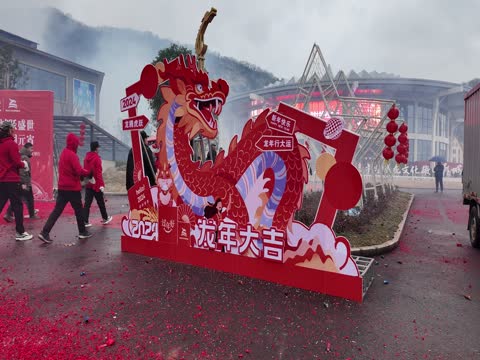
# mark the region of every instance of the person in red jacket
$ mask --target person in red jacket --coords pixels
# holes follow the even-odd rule
[[[38,237],[47,244],[52,242],[49,233],[62,213],[67,203],[70,203],[75,212],[79,233],[78,237],[82,239],[88,238],[92,236],[85,228],[85,221],[83,212],[81,191],[82,187],[81,182],[82,177],[91,176],[91,172],[83,168],[80,163],[77,153],[79,142],[78,137],[72,133],[68,133],[66,140],[66,147],[61,153],[58,165],[58,171],[59,175],[58,182],[58,190],[55,207],[44,226]]]
[[[88,227],[93,226],[89,222],[90,208],[94,197],[96,200],[102,216],[102,224],[106,225],[112,221],[112,216],[108,216],[105,205],[104,194],[105,185],[102,173],[102,161],[99,152],[100,146],[97,140],[90,143],[90,147],[91,151],[86,154],[84,161],[84,168],[93,173],[93,182],[89,182],[86,186],[85,195],[85,201],[84,212],[85,226]]]
[[[13,136],[14,132],[14,128],[11,123],[6,121],[0,124],[0,213],[9,199],[15,216],[16,228],[16,240],[21,241],[30,240],[33,236],[25,231],[23,223],[23,207],[21,199],[21,188],[19,170],[23,168],[28,170],[28,164],[21,160],[18,146],[15,142]]]

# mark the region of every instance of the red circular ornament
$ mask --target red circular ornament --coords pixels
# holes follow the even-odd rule
[[[405,133],[401,133],[398,137],[398,139],[399,143],[404,144],[408,144],[408,137]]]
[[[393,120],[397,119],[399,115],[399,111],[397,107],[396,109],[395,103],[388,112],[387,115],[391,120]]]
[[[329,170],[326,176],[325,181],[324,195],[329,204],[335,208],[341,210],[347,210],[353,208],[358,202],[362,193],[362,179],[360,174],[356,168],[352,164],[345,162],[338,162]]]
[[[405,161],[405,156],[402,154],[398,153],[395,157],[395,161],[399,164],[404,163]]]
[[[385,160],[390,160],[394,155],[394,151],[389,147],[385,147],[382,153]]]
[[[399,132],[402,133],[407,133],[408,129],[408,125],[406,123],[402,123],[399,128]]]
[[[397,152],[400,154],[405,154],[407,153],[407,149],[405,145],[403,144],[399,144],[397,147]]]
[[[156,95],[158,87],[158,75],[157,70],[154,65],[148,64],[150,65],[146,65],[142,71],[140,78],[140,89],[141,93],[145,98],[150,99]]]
[[[388,132],[393,134],[394,133],[398,130],[398,124],[393,120],[387,123],[386,128],[386,129]]]
[[[389,147],[393,147],[395,145],[396,141],[396,139],[394,135],[390,134],[386,136],[384,140],[385,145],[387,145]]]

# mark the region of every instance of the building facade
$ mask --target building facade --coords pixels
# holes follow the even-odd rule
[[[409,128],[408,132],[410,141],[409,160],[413,162],[418,161],[427,161],[433,156],[443,156],[448,162],[462,162],[463,156],[463,140],[464,94],[471,88],[466,84],[459,84],[441,81],[392,77],[379,77],[362,71],[361,76],[351,73],[348,79],[354,86],[355,96],[367,99],[360,105],[370,113],[380,111],[373,102],[369,104],[368,99],[390,99],[395,101],[400,110],[400,116],[399,121],[405,121]],[[246,120],[257,115],[265,107],[276,107],[281,102],[293,105],[299,89],[297,82],[284,85],[260,89],[252,93],[238,94],[228,99],[219,126],[220,133],[225,132],[225,136],[221,136],[220,145],[229,148],[225,141],[234,135],[240,133]],[[323,114],[325,110],[325,105],[319,92],[312,94],[309,104],[301,104],[301,108],[316,116]],[[330,104],[329,108],[336,108],[341,115],[341,110],[338,106]],[[338,88],[341,96],[342,89],[341,84]]]
[[[7,46],[13,50],[13,56],[17,60],[24,75],[16,88],[20,90],[50,90],[54,92],[54,114],[58,116],[82,116],[99,125],[100,95],[104,74],[100,72],[42,51],[38,49],[38,44],[0,29],[0,47]]]
[[[53,138],[55,153],[59,152],[65,143],[66,136],[71,132],[79,134],[81,125],[85,130],[85,145],[79,148],[79,154],[82,158],[89,149],[89,142],[94,141],[99,141],[102,147],[102,156],[103,160],[126,161],[129,149],[125,143],[110,134],[100,126],[100,94],[104,77],[104,73],[98,71],[42,51],[38,49],[38,44],[29,40],[8,32],[0,30],[0,48],[6,47],[10,48],[14,59],[18,61],[22,74],[21,78],[16,83],[15,90],[48,90],[54,92],[54,138]]]

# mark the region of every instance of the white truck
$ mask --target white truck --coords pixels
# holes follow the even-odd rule
[[[468,227],[470,239],[472,246],[476,248],[480,248],[480,83],[465,95],[465,110],[464,133],[464,161],[462,178],[463,186],[463,204],[469,206],[469,214]]]

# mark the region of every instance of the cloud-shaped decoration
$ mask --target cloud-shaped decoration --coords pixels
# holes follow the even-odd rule
[[[347,239],[343,237],[336,237],[332,230],[328,226],[318,223],[309,228],[297,222],[293,222],[291,230],[287,229],[287,240],[290,247],[295,248],[295,250],[286,250],[284,254],[284,263],[300,266],[339,273],[351,276],[359,276],[358,268],[350,255],[350,245]]]
[[[123,216],[121,224],[123,233],[127,236],[131,237],[132,236],[130,230],[130,212],[131,214],[130,210],[128,216]]]

